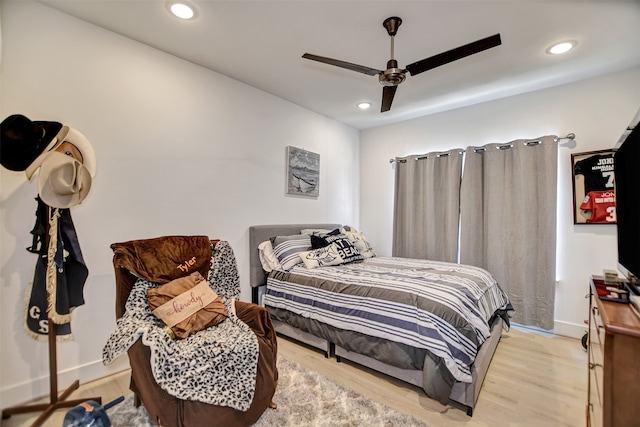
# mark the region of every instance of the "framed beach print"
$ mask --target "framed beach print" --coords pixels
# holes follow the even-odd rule
[[[291,146],[287,146],[286,194],[309,197],[318,197],[319,193],[320,158],[319,154]]]
[[[573,184],[573,208],[574,224],[616,224],[616,211],[614,165],[614,158],[615,150],[601,150],[571,154],[571,161]]]

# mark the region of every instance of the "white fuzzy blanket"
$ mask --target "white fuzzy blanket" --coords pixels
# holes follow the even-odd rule
[[[196,333],[183,340],[172,340],[163,329],[163,323],[151,313],[146,295],[147,289],[160,285],[141,279],[135,283],[126,304],[126,312],[117,322],[116,330],[110,336],[103,350],[103,364],[109,364],[122,355],[139,339],[151,349],[151,364],[154,377],[159,386],[171,395],[183,400],[194,400],[214,405],[227,406],[243,411],[249,408],[254,396],[259,348],[257,338],[250,328],[235,316],[234,298],[235,290],[229,290],[238,284],[235,260],[230,247],[226,242],[219,242],[212,255],[209,284],[222,298],[230,317],[217,325]]]

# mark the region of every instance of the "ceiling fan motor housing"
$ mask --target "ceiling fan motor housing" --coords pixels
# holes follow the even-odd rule
[[[405,80],[406,76],[405,71],[398,68],[397,61],[392,59],[387,62],[387,69],[379,74],[379,82],[384,86],[395,86],[401,83]]]

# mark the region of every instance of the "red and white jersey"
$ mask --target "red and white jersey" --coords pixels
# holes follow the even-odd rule
[[[612,191],[590,191],[585,197],[580,207],[581,210],[586,211],[591,211],[591,217],[586,220],[587,223],[616,223],[616,213],[615,192],[611,190]]]

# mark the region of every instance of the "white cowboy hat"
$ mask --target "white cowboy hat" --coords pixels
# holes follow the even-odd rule
[[[86,137],[81,133],[75,129],[69,126],[62,126],[55,138],[51,142],[45,151],[30,164],[25,171],[27,178],[31,180],[37,169],[41,167],[45,159],[63,142],[68,142],[74,145],[80,152],[82,156],[82,163],[88,171],[91,177],[94,177],[96,172],[96,159],[94,149]]]
[[[90,190],[92,180],[90,172],[84,164],[66,154],[53,151],[42,162],[38,180],[38,192],[44,203],[52,207],[61,208],[69,208],[77,205],[83,202],[87,196]]]

